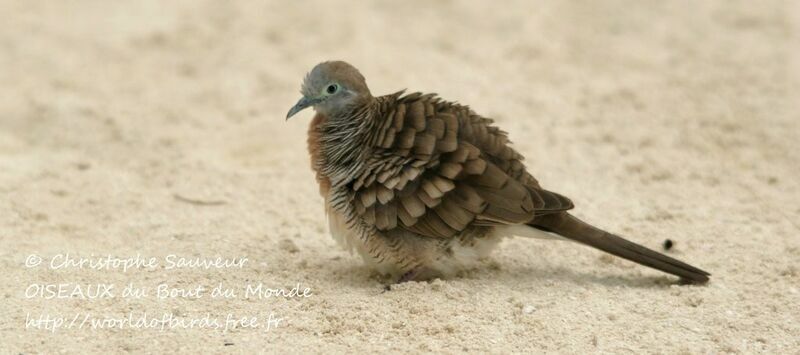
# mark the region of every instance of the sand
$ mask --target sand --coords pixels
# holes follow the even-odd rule
[[[0,10],[0,220],[0,347],[3,353],[358,352],[763,353],[800,353],[800,157],[800,100],[800,7],[794,2],[637,2],[414,2],[391,3],[160,1],[1,1]],[[337,246],[330,236],[306,153],[305,137],[310,111],[284,123],[284,115],[297,99],[301,79],[315,63],[342,58],[362,69],[374,94],[406,88],[439,93],[447,99],[467,103],[505,128],[542,185],[573,198],[578,216],[655,249],[668,237],[676,244],[668,253],[714,273],[707,286],[678,286],[670,276],[569,243],[516,239],[505,241],[490,260],[454,279],[404,284],[383,293],[383,280]],[[143,315],[205,320],[255,316],[258,325],[237,323],[230,329],[199,327],[152,328],[124,326],[91,329],[92,320]],[[156,266],[126,270],[57,267],[67,254],[76,259],[156,258]],[[168,269],[168,258],[248,258],[242,267]],[[310,296],[243,298],[242,289],[259,283],[268,288],[309,288]],[[206,287],[203,297],[158,298],[157,287],[161,285],[185,289]],[[114,297],[88,298],[97,283],[113,286]],[[220,283],[236,292],[236,297],[211,297],[210,291]],[[68,284],[65,299],[36,285]],[[128,284],[148,291],[143,297],[121,296]],[[55,329],[41,319],[66,319]],[[77,284],[84,296],[72,294]]]

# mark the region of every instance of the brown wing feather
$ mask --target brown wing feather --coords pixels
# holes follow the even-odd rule
[[[491,125],[492,121],[474,114],[468,107],[439,100],[435,95],[415,93],[401,97],[397,94],[387,97],[377,118],[380,131],[375,138],[376,153],[367,165],[369,169],[355,181],[353,202],[357,213],[380,230],[400,228],[430,237],[449,238],[471,226],[526,223],[538,216],[570,209],[574,206],[566,197],[541,189],[536,181],[525,169],[520,155],[510,147],[506,133]]]

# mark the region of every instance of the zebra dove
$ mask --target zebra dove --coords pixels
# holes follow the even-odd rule
[[[405,90],[378,97],[372,96],[364,78],[356,68],[343,61],[330,61],[316,65],[303,81],[301,92],[303,96],[287,114],[287,120],[304,108],[313,107],[316,112],[308,131],[308,145],[312,166],[326,205],[331,234],[345,248],[357,251],[370,266],[381,273],[399,277],[398,282],[450,276],[488,255],[503,237],[566,238],[649,267],[678,276],[685,282],[705,283],[710,274],[702,270],[587,224],[566,211],[574,208],[571,199],[544,189],[522,164],[523,157],[511,147],[506,133],[493,125],[493,121],[476,113],[467,106],[443,100],[435,94],[404,94]]]

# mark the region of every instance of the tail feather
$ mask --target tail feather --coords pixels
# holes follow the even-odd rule
[[[590,225],[567,213],[560,213],[539,217],[530,225],[562,236],[634,262],[681,277],[685,280],[697,283],[704,283],[708,281],[710,274],[705,271],[617,236]]]

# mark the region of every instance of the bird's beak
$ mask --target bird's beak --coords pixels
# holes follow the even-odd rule
[[[291,108],[287,114],[286,119],[287,120],[294,115],[307,107],[312,106],[318,103],[323,100],[316,98],[310,98],[304,96]]]

